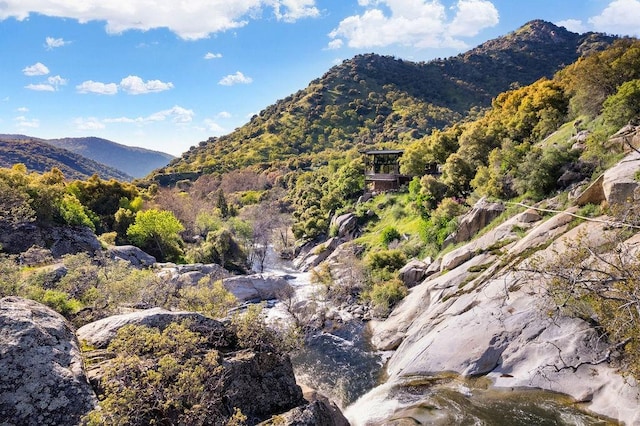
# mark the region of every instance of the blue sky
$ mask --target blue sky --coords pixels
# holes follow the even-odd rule
[[[359,53],[378,53],[419,61],[451,56],[516,29],[531,19],[546,19],[576,32],[597,31],[613,34],[640,36],[640,0],[191,0],[183,2],[172,0],[2,0],[0,8],[0,133],[18,133],[44,138],[98,136],[123,144],[158,150],[178,155],[207,137],[224,135],[245,124],[253,114],[306,86],[336,64]]]

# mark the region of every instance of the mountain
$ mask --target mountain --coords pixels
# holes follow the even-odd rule
[[[132,177],[121,171],[84,157],[80,155],[51,145],[39,139],[21,135],[0,135],[0,167],[10,167],[17,163],[24,163],[29,171],[43,172],[55,167],[61,170],[67,179],[85,179],[95,174],[104,179],[115,179],[128,182]]]
[[[83,138],[67,138],[46,140],[46,142],[57,147],[65,149],[111,167],[121,170],[127,174],[136,178],[144,177],[154,170],[158,168],[166,166],[174,157],[169,154],[137,147],[133,147],[120,144],[104,139],[93,137],[85,137]]]
[[[551,77],[555,72],[586,54],[604,48],[612,43],[616,38],[596,33],[577,34],[544,21],[536,20],[505,36],[487,42],[467,52],[450,58],[417,63],[392,57],[373,54],[358,55],[332,68],[320,78],[312,81],[309,86],[268,107],[251,118],[250,122],[228,135],[203,141],[159,171],[164,174],[192,172],[220,172],[251,166],[263,169],[270,167],[308,167],[354,147],[361,149],[373,146],[402,146],[488,107],[495,96],[513,87],[528,85],[542,77]]]

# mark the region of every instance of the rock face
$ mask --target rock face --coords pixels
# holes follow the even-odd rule
[[[506,209],[502,203],[491,203],[482,198],[475,204],[471,210],[460,219],[457,231],[453,234],[445,241],[445,245],[452,244],[456,244],[468,240],[480,230],[486,226],[494,219],[500,215]]]
[[[216,346],[228,346],[233,339],[222,323],[197,313],[183,311],[179,312],[171,311],[160,308],[154,308],[136,312],[108,317],[85,325],[79,328],[76,333],[79,339],[98,349],[105,349],[116,335],[118,330],[126,325],[139,325],[158,328],[162,330],[172,323],[187,320],[191,321],[191,328],[207,335],[216,336],[219,341]]]
[[[330,224],[331,228],[337,229],[337,237],[346,241],[355,238],[357,231],[357,217],[352,213],[347,213],[342,215],[333,217]]]
[[[289,285],[286,279],[280,275],[270,274],[254,274],[256,275],[238,276],[230,277],[223,280],[223,286],[237,298],[240,302],[268,300],[276,299],[279,293],[286,289]]]
[[[229,406],[240,408],[248,418],[250,424],[255,424],[255,421],[269,417],[274,413],[282,412],[305,403],[301,388],[297,385],[290,360],[288,356],[271,352],[253,352],[243,351],[225,359],[223,365],[226,372],[225,376],[224,395]]]
[[[380,349],[397,349],[387,364],[388,386],[402,387],[404,382],[437,376],[445,372],[456,373],[465,377],[488,376],[496,388],[509,389],[526,387],[544,389],[569,395],[595,412],[631,424],[640,424],[640,390],[633,381],[620,376],[615,368],[605,361],[609,349],[591,326],[581,319],[566,317],[549,317],[549,306],[544,303],[545,284],[539,277],[534,280],[528,279],[526,274],[514,272],[514,268],[534,249],[541,258],[553,259],[579,237],[597,240],[606,232],[607,226],[601,223],[585,222],[571,229],[572,216],[565,214],[558,214],[544,221],[528,223],[530,218],[526,212],[507,221],[480,238],[446,255],[442,261],[441,271],[414,288],[384,322],[371,322],[372,342]],[[402,391],[384,395],[388,400],[401,399]],[[528,231],[523,238],[512,231],[515,226]],[[372,393],[385,391],[382,387]]]
[[[36,302],[16,297],[7,297],[0,300],[0,385],[0,417],[2,424],[31,425],[74,425],[80,423],[80,418],[97,406],[97,400],[83,372],[82,361],[76,338],[66,320],[52,310]]]
[[[156,260],[154,256],[148,254],[135,246],[129,245],[122,246],[112,246],[107,249],[107,255],[111,258],[121,260],[128,262],[134,267],[143,268],[151,267],[155,264]]]
[[[101,246],[96,236],[90,228],[81,226],[77,227],[63,226],[56,227],[39,225],[32,223],[26,223],[12,224],[5,222],[0,222],[0,243],[3,251],[12,254],[17,254],[25,252],[33,246],[49,249],[54,258],[59,258],[66,254],[73,254],[81,252],[93,253],[101,250]]]

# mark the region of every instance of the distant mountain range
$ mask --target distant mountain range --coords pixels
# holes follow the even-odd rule
[[[489,106],[495,96],[513,87],[528,85],[542,77],[552,77],[554,73],[577,60],[582,55],[608,47],[616,38],[598,33],[577,34],[548,22],[535,20],[507,35],[487,42],[467,52],[450,58],[417,63],[392,57],[373,54],[359,55],[332,68],[322,77],[311,82],[308,87],[266,108],[237,130],[219,138],[213,137],[192,148],[160,171],[165,176],[190,172],[223,172],[233,169],[252,166],[263,170],[270,167],[298,168],[310,166],[352,148],[364,149],[372,147],[405,146],[436,129],[442,129]]]
[[[41,171],[48,170],[53,166],[60,168],[68,178],[81,178],[96,173],[104,179],[114,178],[122,180],[144,177],[154,170],[167,165],[174,157],[168,154],[137,147],[130,147],[107,140],[95,137],[51,139],[47,140],[24,135],[6,135],[0,135],[0,165],[11,165],[17,162],[25,164],[30,170]]]
[[[130,175],[118,170],[64,149],[58,148],[41,140],[21,135],[0,135],[0,167],[11,167],[15,164],[24,163],[29,172],[45,172],[55,167],[61,170],[67,179],[85,179],[95,174],[104,179],[115,179],[123,181],[129,181],[133,179]]]

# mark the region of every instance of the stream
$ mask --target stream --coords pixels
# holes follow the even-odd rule
[[[571,425],[614,425],[618,423],[589,414],[577,407],[569,397],[542,390],[516,389],[501,390],[490,387],[490,380],[485,378],[467,379],[452,375],[443,375],[439,377],[414,377],[402,383],[385,383],[384,367],[392,352],[375,351],[369,343],[368,329],[362,321],[347,318],[340,326],[307,336],[303,350],[291,357],[298,383],[326,395],[342,409],[352,426],[403,425],[488,425],[492,426]],[[287,275],[299,299],[313,297],[315,287],[311,282],[311,274],[295,270],[290,261],[282,260],[271,250],[266,259],[264,272]],[[287,318],[288,314],[280,304],[276,303],[269,311],[268,318],[277,319]]]

